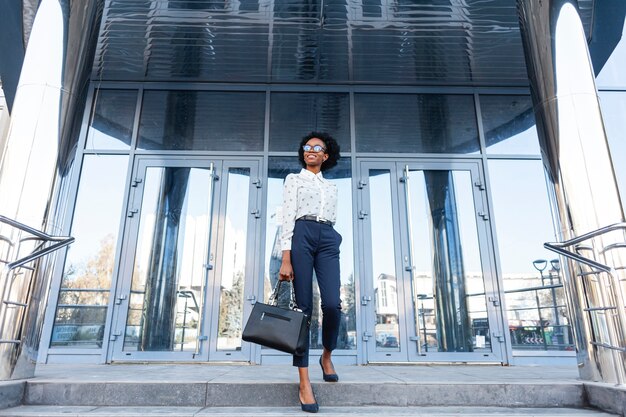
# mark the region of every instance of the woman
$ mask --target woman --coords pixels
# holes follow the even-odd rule
[[[293,282],[298,307],[310,318],[312,311],[312,290],[313,270],[316,275],[320,292],[323,316],[322,329],[323,352],[319,362],[322,369],[323,379],[328,382],[337,382],[338,378],[331,359],[332,352],[336,346],[341,314],[339,256],[339,248],[342,238],[333,228],[336,218],[337,196],[337,186],[323,178],[322,172],[335,166],[340,156],[338,143],[327,133],[312,132],[301,140],[299,151],[299,160],[303,167],[300,173],[288,175],[285,180],[283,199],[282,262],[279,274],[279,279]],[[299,397],[302,410],[315,413],[319,408],[310,383],[308,369],[308,340],[305,355],[293,357],[293,365],[298,367],[300,383],[299,388]]]

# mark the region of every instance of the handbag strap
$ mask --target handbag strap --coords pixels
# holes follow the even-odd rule
[[[295,291],[294,286],[292,281],[290,287],[291,287],[290,294],[290,299],[289,308],[292,310],[296,310],[301,311],[298,307],[295,296]]]
[[[271,305],[277,306],[278,302],[278,297],[281,286],[284,281],[278,280],[273,290],[271,295],[270,295],[268,303]],[[290,285],[290,293],[289,310],[300,310],[296,302],[295,294],[295,290],[292,282]]]

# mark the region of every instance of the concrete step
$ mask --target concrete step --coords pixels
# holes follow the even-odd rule
[[[0,416],[5,417],[137,417],[165,416],[170,417],[206,417],[210,416],[221,417],[282,417],[295,416],[299,417],[310,415],[301,411],[299,407],[210,407],[206,408],[198,407],[114,407],[108,406],[100,407],[78,406],[37,406],[27,405],[4,410],[0,410]],[[450,417],[454,416],[475,417],[607,417],[616,415],[589,409],[557,408],[522,408],[500,407],[343,407],[321,406],[319,414],[329,417],[410,417]]]
[[[80,406],[149,406],[172,407],[288,407],[298,404],[298,387],[296,383],[253,381],[246,383],[239,382],[173,381],[154,382],[144,381],[87,381],[41,380],[27,380],[22,404],[29,405]],[[481,382],[407,382],[371,380],[365,382],[313,383],[313,388],[320,403],[332,407],[350,406],[435,407],[456,407],[465,406],[488,407],[561,407],[580,408],[586,406],[584,388],[581,382],[536,381],[528,382],[513,381]]]
[[[0,384],[0,407],[14,407],[0,415],[51,415],[105,415],[130,416],[172,415],[260,416],[307,415],[299,409],[297,377],[292,366],[278,365],[248,366],[222,365],[124,364],[108,365],[66,364],[38,366],[36,376],[31,379]],[[603,415],[584,408],[590,406],[622,414],[626,403],[626,391],[600,383],[585,383],[579,379],[576,368],[545,367],[453,366],[341,366],[337,368],[341,379],[338,383],[323,383],[320,370],[311,372],[311,380],[323,414],[342,416],[365,415],[398,416],[449,415],[492,416],[517,415],[558,416]]]

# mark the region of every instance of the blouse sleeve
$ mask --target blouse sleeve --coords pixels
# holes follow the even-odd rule
[[[282,225],[281,250],[290,250],[291,246],[297,211],[297,187],[295,175],[289,174],[286,178],[284,183],[283,190]]]

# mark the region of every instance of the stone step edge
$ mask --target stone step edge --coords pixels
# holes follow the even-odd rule
[[[121,407],[101,406],[97,407],[77,406],[20,406],[10,409],[0,410],[0,417],[12,416],[17,417],[54,417],[63,416],[88,417],[93,416],[104,417],[108,416],[123,417],[153,416],[184,417],[206,416],[225,417],[271,417],[302,416],[303,414],[298,407]],[[439,417],[456,416],[475,417],[490,416],[494,417],[505,416],[578,417],[604,417],[617,416],[592,409],[570,408],[525,408],[493,407],[341,407],[322,406],[320,412],[329,417],[347,417],[364,416],[387,417],[418,417],[435,416]]]
[[[58,383],[33,381],[26,384],[23,403],[27,405],[59,405],[114,406],[193,406],[204,407],[247,406],[272,407],[298,404],[297,383],[179,383],[175,384],[161,383],[122,383],[104,382]],[[513,407],[582,407],[587,404],[583,383],[543,384],[503,383],[481,384],[464,384],[348,383],[312,383],[318,400],[329,406],[490,406]]]

